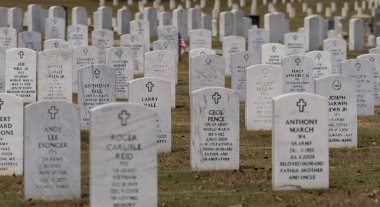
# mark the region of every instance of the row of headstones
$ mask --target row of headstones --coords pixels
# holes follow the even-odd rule
[[[48,101],[40,102],[26,106],[24,112],[22,99],[9,94],[1,94],[1,117],[2,121],[1,140],[1,175],[24,175],[24,196],[26,200],[33,199],[59,200],[81,198],[81,155],[79,107],[74,104],[58,101]],[[100,106],[92,110],[90,134],[90,198],[91,206],[109,206],[109,203],[133,203],[137,206],[153,206],[157,201],[157,151],[158,145],[157,114],[162,113],[158,110],[153,110],[138,104],[130,103],[113,103]],[[162,82],[166,86],[170,83]],[[146,87],[142,85],[136,87]]]
[[[6,129],[1,131],[3,144],[2,151],[4,164],[2,170],[2,175],[13,174],[22,174],[24,156],[24,177],[25,199],[39,199],[58,200],[80,198],[80,122],[78,107],[71,103],[52,101],[39,102],[26,107],[23,121],[23,103],[21,99],[9,94],[1,94],[2,118]],[[157,129],[157,112],[141,105],[128,103],[112,103],[92,108],[91,113],[90,138],[90,203],[105,206],[109,203],[136,203],[148,204],[157,202],[157,147],[160,142]],[[328,188],[328,142],[328,134],[331,130],[348,129],[346,143],[350,140],[356,145],[356,116],[350,114],[345,121],[331,121],[335,117],[329,117],[332,113],[331,108],[349,108],[350,112],[355,112],[355,97],[350,90],[344,90],[349,96],[344,99],[332,99],[337,93],[339,97],[346,96],[331,89],[337,80],[346,81],[351,87],[355,87],[355,80],[343,77],[329,77],[320,82],[322,89],[326,89],[326,83],[331,84],[328,88],[329,101],[324,97],[303,93],[278,96],[273,99],[273,141],[273,189],[300,188]],[[195,170],[239,169],[239,97],[237,92],[224,88],[212,87],[194,91],[191,95],[191,167]],[[23,150],[23,123],[25,131],[25,150]],[[329,106],[332,103],[342,103],[343,107]],[[139,82],[140,87],[144,90],[146,82]],[[345,125],[333,127],[330,123]]]
[[[282,66],[283,73],[281,78],[283,83],[282,87],[284,93],[299,92],[314,92],[313,80],[319,78],[329,75],[344,75],[357,78],[359,91],[358,104],[360,101],[359,115],[374,115],[374,104],[380,104],[379,89],[379,72],[378,61],[380,61],[380,56],[376,54],[359,55],[358,60],[346,60],[346,44],[344,40],[338,39],[329,39],[324,41],[324,47],[325,51],[313,51],[305,54],[305,48],[303,42],[302,34],[295,33],[287,34],[285,37],[286,46],[276,43],[270,43],[264,44],[266,39],[258,39],[264,30],[256,29],[256,37],[251,39],[250,50],[245,51],[245,38],[233,36],[223,38],[223,57],[214,54],[216,52],[208,48],[201,48],[190,50],[189,55],[189,91],[195,90],[204,87],[218,86],[225,87],[225,76],[232,74],[232,89],[238,91],[243,102],[246,98],[246,90],[246,82],[250,77],[246,78],[245,69],[250,66],[259,64],[276,65]],[[258,46],[263,49],[256,56],[252,48],[257,50]],[[261,60],[256,58],[261,54]]]
[[[68,27],[67,36],[67,43],[65,40],[65,29],[59,30],[54,28],[49,32],[45,33],[44,49],[55,48],[69,48],[79,46],[87,46],[89,41],[88,34],[88,27],[84,25],[72,25]],[[32,31],[28,32],[22,32],[17,35],[17,31],[13,28],[9,27],[0,27],[0,45],[6,49],[11,49],[17,47],[17,41],[18,43],[18,47],[24,47],[39,51],[41,50],[41,44],[42,38],[41,33]],[[131,22],[131,32],[132,33],[120,36],[121,41],[131,35],[140,35],[141,37],[136,39],[142,39],[144,44],[144,49],[149,52],[150,48],[150,42],[148,22],[141,20],[135,20]],[[91,32],[92,36],[92,45],[105,48],[114,46],[114,34],[112,30],[102,29],[98,29]],[[158,27],[158,40],[167,40],[169,44],[169,48],[174,52],[178,47],[178,29],[174,26],[168,25]]]

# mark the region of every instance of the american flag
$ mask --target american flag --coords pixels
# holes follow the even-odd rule
[[[184,40],[180,34],[178,34],[178,49],[179,61],[181,61],[184,53],[186,52],[186,44]]]

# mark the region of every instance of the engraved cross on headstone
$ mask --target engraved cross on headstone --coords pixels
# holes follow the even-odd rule
[[[0,111],[2,109],[2,105],[4,105],[4,102],[1,98],[0,101]]]
[[[118,117],[121,121],[121,125],[124,126],[128,125],[127,124],[127,120],[130,118],[130,114],[126,111],[128,110],[122,110],[118,115]]]
[[[220,99],[221,99],[221,95],[217,92],[215,92],[212,96],[212,97],[214,100],[215,104],[218,104]]]
[[[58,48],[59,44],[56,40],[54,43],[55,48]]]
[[[152,90],[154,86],[155,85],[151,82],[148,82],[146,85],[147,89],[148,87],[148,92],[152,92]]]
[[[304,110],[307,105],[307,103],[303,100],[305,99],[298,99],[300,100],[296,103],[297,104],[295,105],[299,107],[299,112],[304,112]]]
[[[301,61],[300,58],[296,58],[295,61],[295,62],[298,67]]]
[[[19,51],[18,56],[19,54],[20,59],[23,59],[24,53],[23,51]]]
[[[95,69],[93,73],[97,79],[98,77],[99,79],[100,71],[99,69]]]
[[[55,119],[56,117],[56,115],[59,111],[55,106],[51,106],[49,110],[48,111],[49,115],[50,113],[51,119]]]

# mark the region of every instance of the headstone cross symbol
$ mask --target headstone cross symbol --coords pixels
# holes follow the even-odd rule
[[[148,92],[152,92],[152,90],[154,86],[155,85],[151,82],[148,82],[146,85],[147,89],[148,87]]]
[[[23,51],[19,51],[18,56],[19,54],[20,59],[23,59],[24,53]]]
[[[248,53],[247,55],[246,53],[244,56],[245,61],[248,61],[249,57]]]
[[[212,97],[214,100],[215,104],[218,104],[220,99],[221,99],[221,95],[217,92],[215,92],[212,96]]]
[[[297,104],[295,105],[299,107],[299,112],[304,112],[304,110],[307,105],[307,103],[303,100],[305,99],[298,99],[300,100],[296,103]]]
[[[316,57],[318,60],[321,60],[322,55],[320,54],[322,53],[318,53]]]
[[[127,124],[127,120],[130,118],[130,114],[126,111],[128,110],[122,110],[118,115],[118,117],[121,121],[121,125],[124,126],[128,125]]]
[[[87,55],[88,53],[88,49],[84,49],[83,51],[84,55]]]
[[[299,58],[297,58],[296,57],[295,62],[298,67],[301,61]]]
[[[273,53],[277,51],[275,50],[278,49],[274,46],[271,48]]]
[[[123,53],[124,52],[120,49],[121,50],[118,50],[115,54],[120,58]]]
[[[99,69],[95,69],[93,73],[97,79],[98,77],[99,79],[100,70]]]
[[[49,110],[48,111],[49,115],[50,113],[51,119],[55,119],[56,117],[56,115],[59,111],[55,106],[51,106]]]
[[[361,64],[360,63],[356,63],[355,66],[355,67],[357,70],[358,72],[361,68]]]
[[[59,44],[56,40],[54,43],[55,48],[58,48]]]
[[[158,56],[159,61],[162,62],[163,56],[164,55],[160,54]]]
[[[294,41],[296,41],[298,38],[298,36],[296,35],[293,36]]]
[[[0,101],[0,111],[2,109],[2,105],[4,105],[4,102],[1,98]]]

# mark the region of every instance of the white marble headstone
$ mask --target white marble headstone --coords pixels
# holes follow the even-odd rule
[[[245,105],[246,103],[245,118],[246,128],[249,130],[270,130],[272,127],[272,98],[282,94],[283,90],[282,80],[283,81],[282,69],[280,66],[270,65],[263,65],[255,65],[247,68],[246,72],[247,76],[246,87],[246,97]]]
[[[36,84],[37,82],[36,77],[37,57],[37,53],[33,50],[26,48],[17,48],[6,51],[6,61],[5,84],[5,89],[6,93],[12,94],[21,98],[26,102],[36,102]]]
[[[171,152],[172,146],[171,142],[172,138],[171,125],[172,125],[170,95],[171,83],[165,80],[157,78],[141,78],[134,80],[130,81],[129,86],[129,96],[128,101],[131,102],[138,103],[146,107],[151,108],[157,112],[157,148],[158,152]]]
[[[176,100],[175,96],[176,92],[176,82],[177,66],[175,58],[175,54],[169,51],[161,50],[157,50],[159,51],[152,51],[145,54],[145,66],[144,77],[150,77],[161,78],[165,80],[167,80],[172,83],[171,88],[171,104],[172,108],[175,108],[176,104]]]
[[[24,186],[24,196],[25,200],[34,199],[57,200],[78,199],[81,197],[81,180],[80,125],[79,108],[75,105],[70,103],[58,101],[44,101],[28,105],[25,109],[25,119],[24,123],[25,131],[25,139]]]
[[[23,175],[23,148],[24,142],[23,117],[23,101],[22,99],[11,94],[0,93],[0,109],[1,125],[2,127],[0,137],[1,142],[1,146],[0,175],[2,176]]]
[[[156,138],[157,122],[157,115],[155,111],[146,107],[140,105],[129,103],[113,103],[96,107],[91,110],[90,145],[90,205],[93,207],[118,206],[157,206],[158,199],[157,168],[157,142]]]
[[[313,59],[303,55],[290,55],[292,56],[287,56],[282,59],[283,77],[283,89],[284,93],[299,93],[303,92],[312,94],[313,90],[312,86],[313,82],[312,74],[313,76],[313,67],[314,63]]]
[[[348,77],[342,76],[330,76],[322,78],[315,80],[315,93],[322,96],[326,97],[328,99],[329,107],[329,120],[328,124],[329,128],[329,147],[339,148],[344,147],[357,147],[357,103],[356,80]]]
[[[261,64],[277,65],[281,65],[281,61],[282,59],[285,55],[285,50],[284,45],[276,43],[268,43],[261,46]]]
[[[134,74],[138,74],[140,75],[144,73],[144,42],[143,37],[137,34],[125,34],[127,35],[122,35],[120,38],[121,46],[126,47],[132,50],[133,68]]]
[[[115,71],[113,68],[103,65],[89,65],[81,68],[78,72],[78,105],[80,106],[81,118],[81,128],[86,130],[90,123],[90,109],[91,109],[99,105],[115,102],[116,101],[115,80]]]
[[[214,170],[239,169],[239,147],[240,143],[239,112],[239,97],[238,93],[230,89],[219,87],[208,87],[191,92],[191,145],[190,156],[191,168],[194,170]]]
[[[134,79],[133,67],[132,50],[128,48],[124,47],[113,47],[106,50],[106,65],[114,69],[116,77],[115,78],[115,82],[116,98],[128,98],[128,86],[130,81]]]
[[[321,96],[305,93],[296,93],[278,96],[273,99],[273,117],[272,121],[273,125],[272,134],[272,185],[275,190],[281,190],[321,188],[329,188],[329,159],[328,136],[328,103],[327,99]]]
[[[368,60],[361,59],[363,60],[355,59],[350,59],[342,62],[341,65],[342,71],[342,75],[353,78],[357,81],[357,105],[358,115],[369,116],[374,116],[374,68]]]
[[[49,49],[51,50],[40,51],[38,57],[38,96],[37,100],[40,101],[46,100],[55,101],[65,101],[71,103],[72,101],[72,51],[65,49]]]

